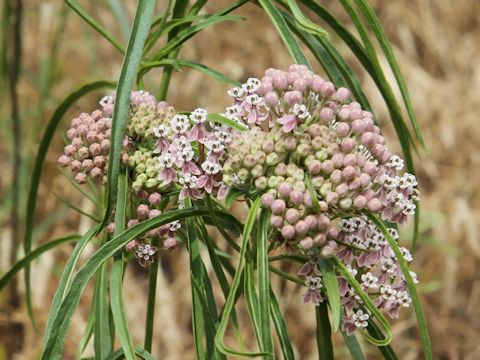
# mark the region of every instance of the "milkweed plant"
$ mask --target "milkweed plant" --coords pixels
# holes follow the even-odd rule
[[[316,322],[319,359],[333,359],[332,331],[341,333],[353,359],[364,359],[358,336],[377,347],[384,359],[395,359],[390,322],[414,308],[425,359],[433,358],[425,318],[415,286],[419,279],[409,267],[417,243],[420,195],[413,165],[413,152],[420,152],[424,145],[407,90],[392,48],[376,15],[366,0],[339,0],[355,27],[356,35],[322,5],[309,0],[265,1],[252,2],[266,13],[291,56],[292,65],[285,69],[268,68],[240,83],[202,64],[179,58],[180,47],[199,32],[220,22],[242,20],[231,13],[248,3],[244,0],[210,14],[202,10],[206,2],[171,1],[157,18],[156,0],[139,0],[126,48],[75,0],[65,0],[68,5],[125,57],[118,81],[100,80],[84,85],[67,96],[54,113],[39,146],[29,194],[24,248],[26,256],[0,280],[3,287],[18,270],[25,268],[26,300],[32,320],[29,264],[36,256],[67,241],[76,243],[61,276],[46,325],[42,359],[61,359],[71,318],[89,281],[95,281],[91,323],[79,345],[79,358],[92,337],[97,359],[151,359],[156,282],[160,252],[188,252],[191,278],[192,330],[196,354],[199,359],[219,359],[235,356],[294,359],[303,353],[292,344],[279,299],[283,294],[269,281],[273,275],[297,284],[297,305],[311,308]],[[65,134],[66,144],[57,164],[71,177],[74,187],[89,197],[93,188],[101,218],[84,234],[67,236],[32,248],[36,195],[47,150],[69,107],[88,93],[107,88],[97,107],[76,114]],[[215,81],[231,84],[224,98],[231,103],[222,113],[212,113],[205,107],[180,111],[166,101],[172,72],[182,68],[206,73]],[[126,318],[122,292],[124,271],[133,262],[137,262],[150,274],[144,344],[133,344]],[[393,154],[380,126],[385,119],[377,118],[354,71],[337,50],[338,41],[347,46],[373,80],[387,107],[403,153]],[[224,340],[229,323],[241,334],[235,304],[244,297],[258,348],[247,351],[243,346],[227,346]],[[221,303],[215,295],[200,249],[205,248],[223,296]],[[410,250],[402,244],[398,229],[411,218],[414,224],[413,245]],[[144,89],[142,80],[153,68],[163,67],[163,75],[157,89]],[[94,240],[99,244],[95,253],[80,267],[78,261],[87,244]],[[247,218],[237,218],[228,210],[239,201],[249,207]],[[389,83],[378,57],[385,57],[396,84]],[[281,262],[295,263],[293,272],[281,271]],[[215,227],[221,236],[212,239],[206,225]],[[312,70],[318,64],[323,70],[321,76]],[[400,100],[394,94],[393,85],[400,90]]]

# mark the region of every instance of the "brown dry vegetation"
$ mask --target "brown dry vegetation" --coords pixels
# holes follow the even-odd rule
[[[436,359],[480,359],[480,354],[480,281],[479,276],[480,241],[479,234],[480,132],[477,112],[480,107],[480,15],[480,2],[473,0],[402,0],[383,2],[376,0],[374,5],[391,39],[410,90],[429,151],[416,160],[422,193],[421,240],[413,265],[421,280],[420,289],[428,320]],[[23,33],[24,62],[20,86],[23,133],[23,153],[29,172],[36,146],[46,123],[54,108],[65,95],[89,79],[114,79],[119,73],[121,58],[109,44],[95,35],[76,15],[68,11],[64,32],[60,14],[65,10],[60,1],[50,0],[26,0]],[[290,59],[269,21],[254,4],[249,4],[239,11],[247,21],[219,25],[200,34],[182,50],[181,57],[200,61],[237,79],[260,75],[269,66],[284,68],[290,64]],[[160,359],[190,359],[194,357],[191,332],[189,274],[185,269],[188,263],[186,252],[181,249],[163,256],[158,288],[154,345],[154,353]],[[5,291],[0,296],[0,359],[35,359],[41,350],[42,329],[48,315],[49,305],[63,265],[72,249],[65,246],[43,256],[33,266],[33,300],[40,333],[32,331],[23,304],[18,310],[8,306]],[[75,195],[56,167],[55,161],[62,148],[62,138],[58,135],[48,155],[39,195],[37,223],[43,226],[35,236],[40,243],[71,232],[84,232],[90,225],[60,203],[52,191],[85,207],[92,206]],[[181,111],[203,105],[214,111],[221,111],[228,101],[224,93],[227,87],[193,71],[186,70],[173,76],[168,101]],[[314,313],[311,308],[300,305],[298,288],[279,283],[277,288],[282,288],[281,305],[286,315],[290,333],[300,359],[315,359]],[[0,273],[7,269],[9,240],[7,204],[9,177],[9,106],[5,89],[1,88],[0,104],[1,122],[0,160],[2,164],[0,182],[0,197],[5,204],[0,207]],[[126,275],[125,295],[130,326],[136,343],[142,342],[147,278],[145,273],[132,265]],[[400,320],[393,323],[394,345],[401,359],[422,359],[413,313],[404,311]],[[75,316],[67,340],[65,359],[72,358],[86,322],[92,291],[89,287]],[[391,143],[396,141],[382,100],[369,79],[360,72],[360,77]],[[90,2],[90,10],[109,28],[116,29],[115,20],[106,7]],[[70,114],[92,110],[100,93],[78,102]],[[146,85],[147,90],[156,91],[161,73],[155,70]],[[348,358],[340,337],[335,338],[338,359]],[[378,358],[379,352],[366,346],[367,359]],[[228,2],[224,0],[210,3],[206,10],[213,10]],[[339,43],[340,51],[355,64],[349,50]],[[338,14],[342,14],[338,4],[328,0],[329,7]],[[51,82],[42,87],[45,72],[51,76]],[[55,47],[55,62],[45,65]],[[22,178],[24,189],[28,186],[29,177],[24,174]],[[407,242],[411,231],[408,227],[402,234]],[[87,249],[84,259],[96,249],[93,245]],[[68,122],[65,118],[63,130]]]

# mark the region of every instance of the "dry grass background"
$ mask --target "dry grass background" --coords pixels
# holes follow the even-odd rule
[[[408,84],[429,151],[416,160],[423,200],[421,240],[413,265],[421,280],[420,288],[427,314],[436,359],[480,359],[480,280],[479,276],[480,240],[479,234],[480,132],[479,120],[480,98],[480,2],[475,0],[401,0],[386,2],[375,0],[374,5],[391,39]],[[60,14],[66,10],[59,0],[26,0],[23,36],[24,63],[20,87],[23,128],[23,155],[27,162],[31,160],[43,129],[56,104],[69,92],[88,79],[117,78],[122,60],[103,39],[99,39],[75,14],[70,13],[66,19],[64,31]],[[268,20],[255,5],[249,4],[238,12],[248,21],[219,25],[200,34],[182,51],[181,57],[201,61],[237,79],[261,75],[264,69],[271,66],[285,68],[291,61]],[[191,331],[189,277],[185,268],[189,260],[182,249],[163,255],[158,287],[154,345],[154,353],[160,359],[194,359]],[[44,224],[37,236],[39,242],[75,231],[82,232],[90,225],[72,212],[66,210],[52,193],[54,191],[66,198],[74,196],[56,167],[55,160],[62,147],[62,140],[59,135],[48,155],[41,186],[37,222]],[[19,309],[9,308],[2,293],[0,299],[0,359],[36,359],[41,349],[42,331],[32,332],[23,306]],[[204,106],[220,112],[228,100],[224,94],[226,87],[192,70],[173,75],[168,101],[180,110]],[[299,359],[315,359],[314,310],[300,304],[298,287],[277,283],[282,292],[281,301]],[[42,257],[33,266],[33,287],[35,311],[41,330],[48,315],[49,305],[63,266],[72,248],[64,246]],[[135,341],[142,342],[147,280],[146,273],[132,266],[127,273],[125,291],[129,321]],[[404,311],[400,319],[394,323],[394,347],[402,359],[422,359],[413,313]],[[7,203],[9,182],[8,123],[9,105],[4,89],[0,89],[1,138],[0,149],[1,172],[0,183],[0,198]],[[73,358],[78,340],[86,323],[92,289],[88,288],[80,307],[75,315],[67,342],[65,359]],[[365,88],[391,142],[395,142],[382,100],[367,77],[359,73]],[[0,273],[6,269],[9,242],[8,215],[4,204],[0,209]],[[92,1],[89,8],[109,29],[116,29],[115,20],[107,8]],[[92,110],[101,93],[80,101],[70,114]],[[156,91],[161,73],[157,69],[146,84],[147,90]],[[348,358],[340,338],[335,338],[338,359]],[[228,0],[215,0],[205,7],[210,11],[225,5]],[[328,0],[329,8],[346,19],[336,2]],[[374,359],[379,356],[377,351],[366,346],[367,359]],[[356,65],[347,49],[339,45],[342,53]],[[51,75],[51,82],[42,87],[45,72]],[[56,51],[55,61],[47,66],[53,47]],[[411,232],[407,227],[403,237],[408,241]],[[87,249],[86,259],[95,250],[93,246]],[[24,174],[24,187],[28,186],[28,176]]]

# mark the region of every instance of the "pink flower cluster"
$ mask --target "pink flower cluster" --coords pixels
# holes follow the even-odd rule
[[[388,150],[379,127],[375,124],[373,114],[362,109],[359,103],[350,100],[350,91],[345,88],[336,89],[332,83],[315,74],[303,65],[292,65],[287,72],[269,68],[261,80],[251,78],[242,86],[228,91],[234,102],[227,110],[227,115],[232,119],[249,124],[251,129],[245,133],[236,134],[228,150],[228,158],[224,165],[224,180],[226,184],[251,195],[252,191],[262,198],[263,206],[271,210],[272,240],[278,246],[283,245],[288,250],[307,255],[310,259],[298,273],[306,278],[307,291],[304,296],[304,302],[311,302],[318,305],[325,297],[321,275],[317,267],[316,258],[336,256],[347,265],[368,293],[375,297],[375,304],[393,317],[397,317],[399,308],[411,304],[398,263],[383,236],[362,214],[367,211],[393,223],[404,223],[415,210],[415,202],[419,200],[416,178],[409,173],[396,174],[403,169],[403,161]],[[344,327],[348,333],[359,327],[366,327],[369,314],[360,309],[361,300],[345,280],[339,276],[342,300],[345,310]],[[407,249],[401,248],[405,256],[412,259]]]

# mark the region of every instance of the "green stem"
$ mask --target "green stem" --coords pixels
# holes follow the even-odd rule
[[[154,315],[155,309],[156,287],[158,272],[159,262],[160,258],[158,252],[155,257],[154,261],[150,268],[149,276],[149,280],[148,297],[146,318],[145,337],[144,347],[146,351],[151,352],[153,335]],[[152,245],[158,248],[160,244],[158,238],[153,240]]]

